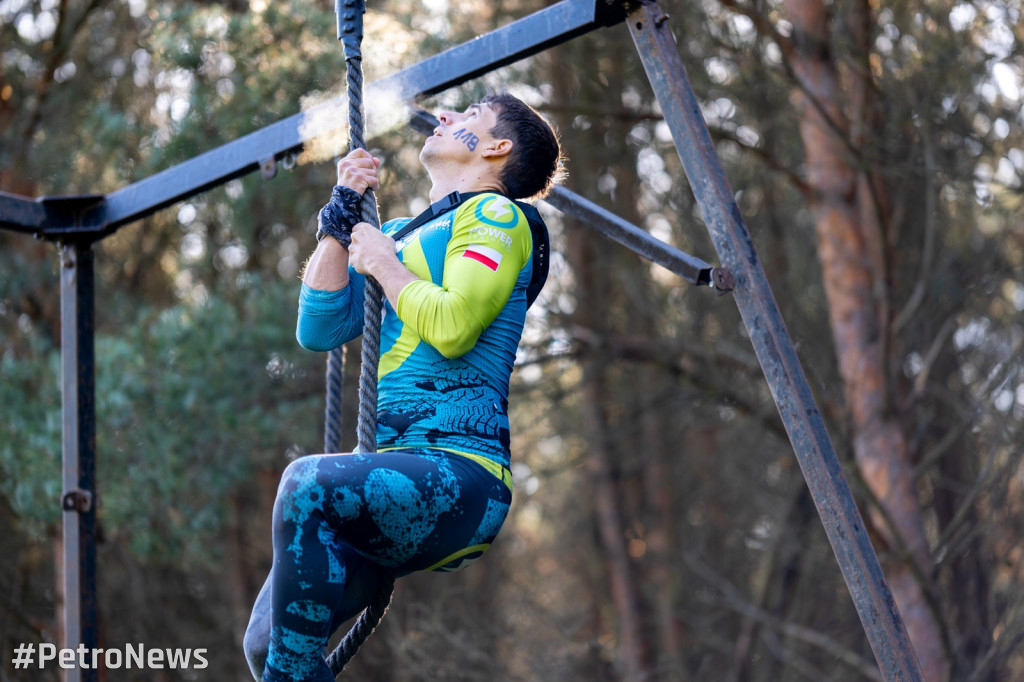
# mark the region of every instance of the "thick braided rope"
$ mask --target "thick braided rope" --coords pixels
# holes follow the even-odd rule
[[[326,379],[324,449],[324,453],[339,453],[341,449],[342,392],[343,384],[344,352],[343,347],[338,347],[328,353],[326,368]]]
[[[380,351],[380,331],[383,306],[383,290],[373,277],[366,277],[364,315],[357,434],[359,451],[368,453],[376,451],[376,423],[377,379]],[[361,51],[363,1],[359,0],[344,0],[344,10],[340,0],[336,7],[338,16],[339,39],[344,41],[345,47],[351,148],[365,148],[362,92]],[[353,626],[328,658],[328,664],[336,678],[374,630],[389,607],[392,597],[395,577],[393,573],[384,573],[373,600],[360,615]],[[368,188],[363,195],[360,207],[362,220],[379,229],[379,221],[374,193]]]
[[[380,332],[383,304],[383,293],[379,283],[371,277],[366,277],[361,366],[359,388],[359,404],[357,438],[360,452],[376,452],[376,432],[377,376],[380,352]],[[347,86],[349,105],[349,119],[351,148],[365,148],[363,112],[361,58],[347,58]],[[379,229],[379,220],[374,192],[368,188],[363,194],[360,206],[362,220]]]
[[[382,578],[382,582],[374,596],[373,600],[359,616],[349,631],[334,650],[328,657],[327,662],[331,670],[337,678],[362,644],[372,633],[390,605],[394,583],[394,575],[390,574]]]

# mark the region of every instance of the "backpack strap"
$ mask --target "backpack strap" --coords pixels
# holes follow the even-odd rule
[[[461,203],[482,192],[467,193],[465,194],[455,191],[434,203],[402,227],[391,237],[397,242],[430,220],[458,207]]]
[[[513,201],[527,219],[531,232],[533,246],[532,255],[532,276],[526,292],[526,300],[528,309],[534,303],[545,283],[549,272],[550,245],[547,227],[536,208],[529,204],[519,201]],[[427,222],[457,208],[466,201],[480,194],[488,193],[501,194],[496,192],[474,192],[462,193],[455,191],[436,202],[400,228],[392,237],[396,242],[414,231]]]
[[[531,306],[539,295],[545,283],[549,273],[550,248],[549,235],[546,225],[535,207],[524,202],[514,201],[524,214],[528,221],[531,231],[533,247],[532,256],[533,264],[531,281],[528,286],[526,294],[527,308]]]

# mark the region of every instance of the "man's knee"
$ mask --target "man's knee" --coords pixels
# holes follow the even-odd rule
[[[305,455],[290,462],[282,473],[278,489],[278,501],[280,502],[283,496],[289,498],[305,498],[322,490],[319,480],[319,465],[323,457],[319,455]]]
[[[256,600],[243,640],[243,650],[252,675],[257,682],[261,679],[268,655],[271,627],[270,577],[268,577]]]

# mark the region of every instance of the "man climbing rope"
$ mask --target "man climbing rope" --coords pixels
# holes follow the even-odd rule
[[[306,267],[299,302],[297,338],[306,349],[327,352],[362,333],[365,276],[373,276],[386,296],[378,374],[377,453],[309,455],[292,462],[283,473],[273,513],[273,570],[257,600],[245,639],[246,655],[255,677],[266,681],[335,679],[323,656],[331,632],[367,605],[383,576],[426,570],[456,571],[480,557],[498,533],[511,502],[510,441],[507,402],[510,377],[528,305],[535,293],[536,230],[524,212],[532,210],[511,200],[544,196],[559,173],[561,155],[555,131],[532,109],[510,94],[494,94],[460,112],[443,112],[433,135],[426,140],[419,156],[432,182],[427,218],[392,220],[378,230],[358,220],[358,202],[363,191],[377,188],[379,160],[356,148],[337,164],[337,185],[320,215],[319,243]]]

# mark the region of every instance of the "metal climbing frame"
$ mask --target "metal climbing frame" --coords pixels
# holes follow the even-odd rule
[[[626,23],[659,102],[722,266],[717,268],[681,252],[567,190],[560,189],[547,201],[653,261],[660,263],[694,284],[710,284],[721,291],[731,290],[772,393],[884,680],[922,680],[918,662],[871,544],[763,270],[716,153],[669,28],[669,18],[656,3],[621,0],[563,0],[558,3],[367,86],[368,100],[376,91],[398,92],[401,100],[413,102],[597,29]],[[135,220],[257,169],[267,179],[274,177],[278,162],[293,159],[313,135],[330,131],[307,132],[307,121],[316,111],[296,114],[110,194],[29,198],[0,192],[0,228],[31,234],[60,243],[61,270],[63,425],[65,648],[97,647],[95,564],[96,519],[93,244]],[[65,670],[65,682],[96,681],[96,670]],[[321,106],[336,108],[342,103],[336,100]]]

